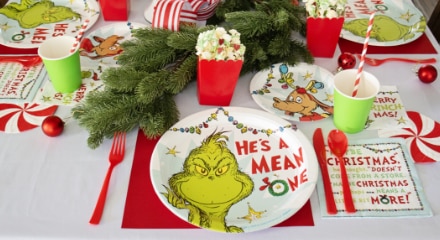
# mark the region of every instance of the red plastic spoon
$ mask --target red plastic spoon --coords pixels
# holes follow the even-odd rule
[[[344,199],[345,209],[347,213],[352,213],[356,212],[356,210],[353,201],[348,178],[346,171],[344,162],[343,157],[347,150],[348,146],[348,140],[344,132],[335,129],[330,131],[328,137],[328,144],[330,149],[335,156],[337,156],[339,163],[341,173],[341,177],[343,192]]]

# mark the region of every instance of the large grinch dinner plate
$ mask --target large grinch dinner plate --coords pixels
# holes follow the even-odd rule
[[[93,0],[42,0],[38,1],[34,0],[9,0],[6,6],[0,9],[0,44],[16,48],[36,48],[44,41],[49,38],[63,35],[76,36],[84,22],[88,19],[87,29],[91,27],[98,19],[100,11],[97,1]]]
[[[250,88],[251,94],[255,102],[263,109],[285,119],[293,121],[314,121],[324,119],[333,114],[333,75],[327,70],[316,65],[310,65],[305,63],[301,63],[294,66],[279,63],[272,65],[269,69],[258,72],[251,81]]]
[[[384,0],[378,1],[370,0],[364,1],[348,0],[346,7],[345,18],[343,28],[341,34],[342,38],[359,43],[364,43],[369,20],[371,13],[376,10],[374,18],[373,25],[369,41],[369,45],[378,46],[395,46],[405,44],[413,41],[419,38],[424,33],[426,26],[426,20],[422,13],[413,5],[412,1],[400,0]]]
[[[190,116],[178,122],[163,135],[154,149],[151,160],[151,178],[155,191],[164,205],[180,218],[196,226],[218,232],[250,232],[264,229],[275,225],[287,219],[297,212],[309,199],[315,187],[318,173],[316,156],[310,143],[300,130],[287,121],[260,110],[235,107],[226,107],[203,111]]]

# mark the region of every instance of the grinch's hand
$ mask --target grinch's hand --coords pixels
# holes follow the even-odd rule
[[[235,226],[229,226],[226,228],[226,232],[237,233],[239,233],[244,232],[242,228]]]
[[[162,193],[167,199],[170,204],[175,207],[179,209],[188,209],[188,207],[182,199],[175,194],[172,190],[165,186],[164,185],[165,189],[166,187],[167,193]]]

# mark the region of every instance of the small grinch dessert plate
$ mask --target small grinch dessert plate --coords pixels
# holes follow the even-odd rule
[[[302,63],[292,66],[282,63],[272,65],[269,69],[258,72],[251,81],[250,90],[253,99],[263,109],[278,116],[291,121],[315,121],[325,119],[333,114],[333,75],[327,70],[319,66]]]

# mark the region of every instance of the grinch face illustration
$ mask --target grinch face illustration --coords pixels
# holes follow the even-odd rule
[[[375,39],[379,42],[386,42],[402,40],[406,41],[415,37],[415,32],[424,32],[426,28],[426,22],[423,16],[420,21],[412,25],[405,25],[398,22],[394,19],[388,16],[382,15],[375,16],[370,37],[371,38]],[[360,18],[362,19],[357,19],[344,23],[343,29],[348,31],[357,36],[364,37],[366,33],[368,26],[369,18]]]
[[[33,0],[23,0],[19,3],[12,3],[8,4],[2,8],[0,8],[0,13],[11,19],[18,21],[19,25],[23,28],[28,29],[37,27],[43,24],[55,23],[70,19],[70,20],[74,20],[81,19],[81,14],[74,12],[71,8],[63,6],[56,6],[52,1],[48,0],[43,0],[38,2]]]
[[[226,141],[229,140],[227,136],[223,135],[224,132],[215,132],[204,140],[200,146],[192,150],[187,157],[183,165],[183,171],[175,174],[168,181],[170,188],[166,188],[168,193],[162,193],[167,199],[170,204],[179,209],[189,209],[188,221],[195,225],[202,227],[224,232],[243,232],[242,228],[235,226],[227,226],[225,218],[231,206],[242,200],[251,194],[253,190],[254,184],[251,178],[246,174],[239,170],[238,163],[234,155],[227,147]]]

